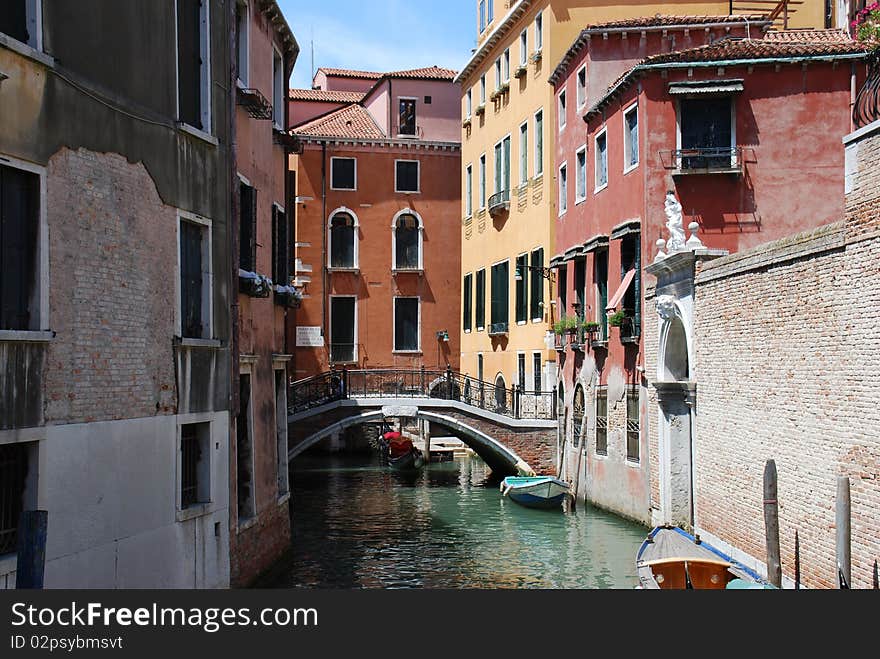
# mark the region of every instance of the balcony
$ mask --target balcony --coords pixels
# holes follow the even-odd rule
[[[489,212],[493,217],[509,210],[510,204],[510,190],[504,190],[494,194],[489,198],[488,207]]]
[[[524,77],[527,73],[527,67],[525,64],[521,64],[514,72],[514,77],[518,79]]]
[[[259,120],[269,120],[273,119],[273,108],[271,104],[268,100],[259,90],[251,88],[243,88],[239,87],[237,91],[237,104],[243,107],[250,117]]]
[[[504,336],[508,335],[509,331],[509,322],[501,322],[499,323],[494,323],[489,326],[489,330],[488,334],[492,337],[499,336]]]
[[[728,174],[741,175],[743,171],[742,147],[722,148],[708,147],[706,148],[698,148],[678,149],[669,152],[673,176],[708,174]]]

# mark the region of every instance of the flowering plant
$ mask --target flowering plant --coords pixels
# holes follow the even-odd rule
[[[853,33],[858,41],[870,50],[880,50],[880,2],[874,2],[858,12],[851,25],[853,29]]]

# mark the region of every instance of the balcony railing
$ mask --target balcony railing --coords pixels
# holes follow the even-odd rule
[[[671,151],[671,160],[674,170],[673,175],[711,174],[726,173],[741,174],[743,166],[742,147],[712,148],[706,148],[696,148],[680,149]]]
[[[490,324],[489,329],[489,336],[498,336],[507,335],[509,332],[509,322],[502,322]]]
[[[874,54],[871,59],[868,76],[856,99],[853,111],[853,119],[856,127],[861,128],[880,119],[880,56]]]
[[[488,207],[489,213],[493,216],[502,212],[509,210],[510,202],[510,190],[504,190],[494,194],[489,198]]]

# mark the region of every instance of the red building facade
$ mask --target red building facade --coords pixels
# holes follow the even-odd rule
[[[360,101],[346,103],[293,127],[292,132],[303,142],[303,152],[291,161],[297,176],[298,219],[296,241],[297,284],[305,297],[297,318],[296,380],[335,368],[458,368],[460,288],[460,115],[457,86],[452,81],[455,72],[433,67],[389,74],[321,69],[311,94],[294,89],[290,101],[301,117],[313,96],[316,109],[361,94]],[[345,87],[345,96],[335,89]]]
[[[643,324],[657,322],[652,309],[646,309],[644,268],[656,258],[658,240],[668,238],[666,203],[680,204],[685,227],[696,222],[704,245],[733,252],[839,219],[843,212],[843,151],[839,135],[849,133],[852,83],[862,74],[864,52],[840,31],[766,32],[766,22],[733,23],[734,17],[657,17],[641,23],[588,28],[554,75],[558,99],[564,92],[567,117],[556,153],[561,212],[557,226],[558,313],[599,324],[568,341],[557,337],[562,365],[559,386],[565,405],[560,431],[563,473],[590,501],[646,523],[652,522],[657,456],[650,451],[654,420],[646,413],[654,374],[645,372]]]

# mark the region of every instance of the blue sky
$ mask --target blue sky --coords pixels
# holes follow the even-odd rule
[[[383,71],[390,71],[435,65],[460,70],[470,56],[476,40],[475,0],[442,0],[438,2],[421,0],[277,0],[301,48],[291,81],[291,87],[308,89],[311,85],[310,58],[310,42],[314,40],[314,66]]]

